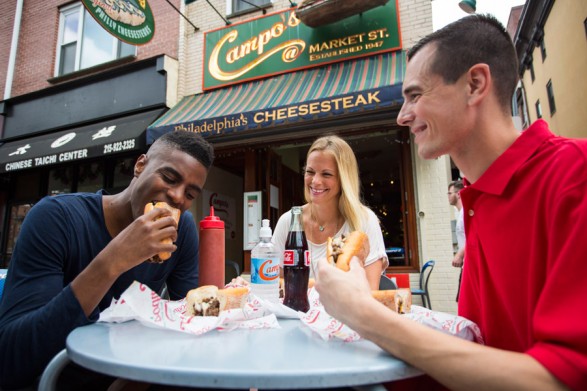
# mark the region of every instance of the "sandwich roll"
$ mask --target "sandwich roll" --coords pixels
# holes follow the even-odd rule
[[[246,303],[248,299],[249,288],[245,287],[236,287],[232,288],[218,289],[218,294],[221,302],[225,303],[224,307],[221,307],[221,310],[226,310],[242,308]]]
[[[369,239],[365,233],[361,231],[354,231],[348,234],[344,234],[335,238],[329,237],[327,243],[327,258],[329,262],[344,271],[350,271],[350,261],[353,256],[357,256],[364,264],[364,262],[369,253]]]
[[[221,311],[232,309],[242,308],[247,301],[249,289],[245,287],[219,289],[213,285],[206,285],[189,291],[186,296],[186,314],[192,316],[218,316]]]
[[[181,211],[179,209],[171,207],[171,206],[164,202],[158,202],[154,201],[146,204],[144,211],[145,215],[156,208],[166,209],[170,211],[173,219],[175,220],[176,224],[179,224],[179,220],[181,215]],[[148,259],[149,262],[160,263],[164,262],[171,257],[171,252],[162,252]],[[165,244],[171,244],[173,243],[171,238],[166,238],[160,241]]]
[[[372,291],[372,296],[378,301],[390,309],[399,314],[403,314],[407,313],[411,311],[411,293],[409,289],[399,289],[395,290],[376,290]]]

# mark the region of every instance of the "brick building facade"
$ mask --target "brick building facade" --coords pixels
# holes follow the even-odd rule
[[[348,139],[355,150],[364,174],[363,190],[369,204],[384,219],[387,213],[393,214],[393,220],[382,220],[386,237],[391,249],[406,250],[388,272],[409,274],[412,286],[417,286],[420,266],[431,258],[437,261],[430,283],[433,309],[456,313],[455,298],[459,272],[450,265],[453,252],[450,220],[455,218],[445,195],[451,172],[450,162],[446,157],[424,162],[417,155],[406,130],[396,126],[395,117],[400,107],[396,101],[391,107],[373,110],[373,114],[332,116],[325,119],[275,129],[271,136],[258,136],[254,133],[230,145],[217,141],[218,163],[211,172],[202,201],[192,211],[198,221],[214,197],[220,197],[234,216],[227,217],[227,258],[235,260],[246,268],[249,253],[243,244],[243,192],[262,190],[268,207],[262,218],[270,217],[274,226],[277,217],[301,198],[299,170],[306,149],[312,139],[326,131],[339,133]],[[151,109],[175,108],[184,99],[204,97],[212,93],[201,93],[204,68],[204,33],[227,26],[221,16],[235,25],[265,16],[261,10],[233,11],[236,0],[211,0],[218,13],[206,2],[192,2],[186,5],[181,0],[172,0],[173,4],[190,20],[190,24],[166,2],[150,1],[156,23],[153,41],[136,49],[136,54],[56,77],[57,47],[59,42],[60,10],[73,4],[66,1],[24,2],[14,76],[9,97],[2,102],[4,141],[13,142],[15,138],[6,136],[15,124],[11,115],[19,106],[31,104],[76,104],[89,91],[99,91],[102,82],[114,87],[120,75],[128,75],[127,82],[139,82],[143,89],[129,97],[124,90],[91,98],[87,104],[95,106],[106,101],[106,112],[91,111],[77,115],[59,105],[51,109],[58,118],[50,119],[51,129],[38,129],[40,122],[33,122],[28,130],[32,136],[42,136],[76,127]],[[0,191],[5,234],[2,239],[2,251],[6,261],[14,206],[29,203],[48,191],[45,177],[54,172],[47,168],[1,174],[4,185]],[[432,31],[432,9],[428,0],[398,0],[396,4],[401,30],[401,50],[406,50],[418,40]],[[6,20],[0,27],[0,80],[6,80],[17,0],[0,4],[0,12]],[[39,183],[36,197],[14,194],[13,186],[30,181],[36,175]],[[281,12],[291,7],[289,0],[258,2],[269,14]],[[390,182],[379,169],[388,164],[395,177],[390,179],[393,186],[401,186],[401,191],[383,192],[379,183]],[[280,174],[278,179],[263,176],[277,162]],[[332,64],[332,69],[355,63],[364,66],[362,58]],[[143,66],[150,70],[148,79],[133,77]],[[110,174],[105,174],[101,187],[114,187]],[[270,189],[279,188],[279,202],[274,205]],[[62,95],[71,90],[76,91],[75,100],[70,102]],[[109,163],[97,158],[87,163],[104,165],[107,173]],[[139,150],[119,154],[120,158],[132,159]],[[72,186],[70,191],[76,191],[82,186]],[[1,91],[5,95],[6,84],[2,84]],[[156,98],[144,102],[150,94]],[[163,82],[153,75],[164,76]],[[26,138],[21,134],[15,141]],[[310,69],[295,73],[315,71]]]

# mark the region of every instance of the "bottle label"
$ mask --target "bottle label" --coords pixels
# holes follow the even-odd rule
[[[295,266],[298,262],[298,252],[294,250],[285,250],[284,253],[284,257],[283,262],[284,266]]]
[[[299,254],[297,250],[285,250],[284,252],[283,265],[286,266],[295,266],[299,264]],[[310,255],[310,251],[305,249],[304,254],[304,262],[305,266],[310,266],[310,262],[311,260]]]
[[[251,258],[251,283],[256,284],[274,284],[278,283],[279,279],[280,271],[280,262],[279,258]]]

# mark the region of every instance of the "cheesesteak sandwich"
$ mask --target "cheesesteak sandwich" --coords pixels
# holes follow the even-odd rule
[[[246,303],[248,295],[248,288],[243,287],[219,289],[213,285],[206,285],[189,291],[186,296],[186,314],[193,316],[218,316],[221,311],[232,309],[240,308]]]
[[[376,290],[372,291],[372,296],[378,301],[390,309],[399,314],[403,314],[407,313],[411,311],[411,293],[409,289],[399,289],[395,290]]]
[[[178,209],[172,207],[165,202],[158,202],[154,201],[146,204],[144,211],[145,214],[151,211],[155,208],[159,208],[166,209],[170,211],[174,220],[175,220],[176,224],[179,224],[179,220],[182,212]],[[171,252],[161,252],[148,259],[148,262],[161,263],[165,261],[171,257]],[[167,244],[172,244],[172,238],[166,238],[161,241],[162,243]]]
[[[363,263],[369,253],[369,240],[366,234],[360,231],[354,231],[348,234],[344,234],[335,238],[329,237],[327,243],[327,258],[329,262],[344,271],[350,271],[350,261],[353,256],[357,256]]]

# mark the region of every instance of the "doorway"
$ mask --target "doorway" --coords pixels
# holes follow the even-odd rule
[[[347,141],[354,151],[358,161],[360,173],[362,194],[364,203],[373,210],[380,220],[385,245],[391,268],[395,271],[408,271],[415,266],[417,270],[418,259],[413,181],[409,135],[404,129],[391,128],[378,131],[349,132],[339,135]],[[294,141],[278,143],[269,146],[260,141],[253,145],[230,150],[218,151],[214,165],[244,178],[247,170],[255,173],[246,175],[253,176],[254,187],[243,191],[263,190],[265,202],[271,202],[271,192],[278,191],[280,200],[278,209],[273,208],[263,212],[263,218],[270,218],[273,229],[279,216],[295,205],[301,205],[305,203],[303,191],[303,172],[307,151],[316,137],[309,139],[298,138]],[[245,254],[244,270],[247,270],[247,255]],[[280,161],[280,169],[275,168],[275,161]],[[254,157],[246,158],[247,154]]]

